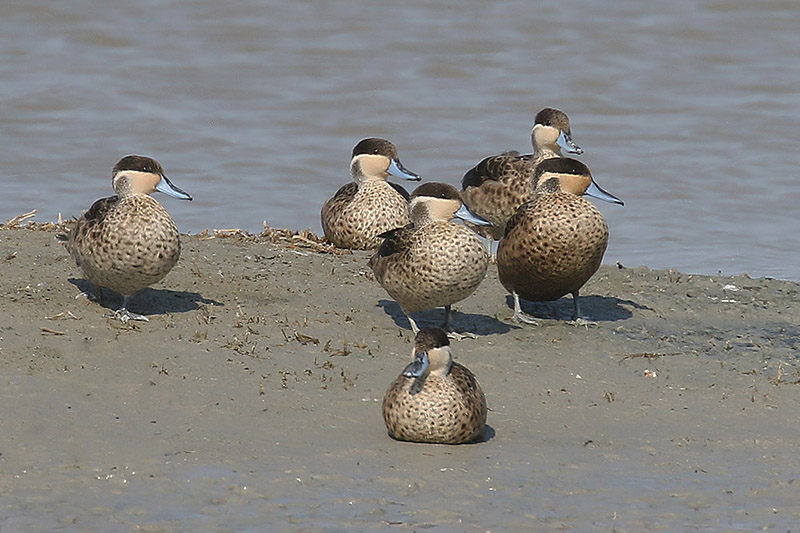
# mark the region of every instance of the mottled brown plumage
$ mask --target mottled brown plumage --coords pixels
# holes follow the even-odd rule
[[[411,223],[405,226],[386,233],[384,242],[368,262],[378,281],[407,314],[442,306],[446,308],[445,328],[449,325],[451,304],[461,301],[473,293],[484,278],[488,265],[488,258],[480,238],[469,228],[450,221],[454,216],[471,218],[469,212],[462,205],[458,191],[450,185],[435,183],[421,185],[414,193],[411,200]],[[418,329],[413,319],[408,317],[415,334]],[[481,223],[480,219],[470,218],[476,222]]]
[[[520,205],[532,199],[535,186],[533,179],[534,170],[543,160],[562,156],[562,148],[571,153],[579,154],[583,152],[572,140],[569,120],[566,114],[557,109],[545,108],[536,115],[531,137],[534,153],[521,155],[514,150],[486,158],[465,174],[462,180],[462,189],[465,204],[475,213],[491,222],[492,226],[476,229],[481,234],[499,240],[503,236],[506,223]]]
[[[378,247],[383,239],[378,235],[409,223],[408,193],[401,186],[386,181],[389,175],[418,182],[419,176],[405,169],[400,162],[395,145],[384,139],[370,138],[360,141],[354,148],[351,161],[351,173],[354,181],[343,186],[322,205],[321,221],[325,237],[337,247],[352,249],[373,249]]]
[[[395,439],[416,442],[450,444],[468,443],[479,439],[483,434],[485,428],[487,409],[484,393],[474,375],[465,366],[454,362],[446,333],[438,328],[431,327],[422,329],[417,335],[412,355],[413,361],[387,390],[383,402],[383,418],[390,435]]]
[[[76,221],[66,238],[66,248],[86,276],[97,288],[106,287],[123,295],[124,303],[118,314],[123,321],[133,318],[146,319],[127,310],[128,299],[136,292],[161,280],[176,264],[180,255],[180,240],[177,227],[167,211],[148,194],[158,190],[179,198],[191,200],[190,196],[170,183],[158,162],[144,156],[127,156],[118,162],[112,173],[112,186],[118,195],[98,200]]]
[[[498,247],[497,260],[499,278],[503,285],[515,298],[515,320],[528,321],[519,308],[519,297],[532,301],[551,301],[571,293],[574,300],[574,320],[579,318],[578,291],[599,268],[608,243],[608,227],[601,213],[592,203],[580,196],[586,194],[617,203],[623,203],[596,186],[587,167],[575,159],[560,158],[545,161],[537,168],[535,178],[538,182],[534,199],[520,206],[507,225],[506,232]]]

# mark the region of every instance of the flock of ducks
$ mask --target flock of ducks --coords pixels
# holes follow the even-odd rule
[[[417,182],[422,178],[402,165],[395,146],[387,139],[365,138],[353,148],[350,167],[353,181],[341,187],[322,207],[321,220],[325,236],[335,247],[374,251],[368,263],[377,280],[405,313],[416,336],[412,361],[390,387],[383,401],[383,417],[390,435],[399,440],[456,444],[476,441],[484,432],[487,408],[483,392],[471,371],[453,361],[449,336],[461,338],[451,327],[451,306],[473,294],[484,278],[489,266],[493,241],[498,241],[496,261],[500,281],[514,298],[513,321],[535,324],[535,320],[521,311],[520,299],[549,302],[571,293],[574,305],[573,322],[584,322],[579,309],[579,290],[598,269],[607,246],[608,226],[597,208],[584,195],[623,205],[622,201],[598,187],[585,164],[562,155],[584,153],[572,139],[568,115],[550,107],[537,113],[531,135],[533,154],[509,151],[483,160],[464,174],[461,191],[446,183],[424,183],[409,194],[403,187],[387,181],[389,176]],[[168,211],[149,195],[157,190],[179,199],[193,198],[170,182],[157,160],[132,154],[118,161],[111,174],[115,196],[98,200],[76,222],[67,235],[58,235],[101,299],[103,286],[124,296],[122,306],[112,315],[123,321],[148,319],[127,309],[131,295],[161,280],[176,264],[181,252],[179,232]],[[446,309],[442,327],[419,328],[410,314],[438,307]]]

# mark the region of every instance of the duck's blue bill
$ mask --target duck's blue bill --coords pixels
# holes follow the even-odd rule
[[[415,352],[414,361],[407,366],[403,371],[403,375],[407,377],[414,377],[414,378],[422,376],[429,366],[429,360],[427,352],[423,351]]]
[[[570,135],[562,131],[557,139],[557,143],[562,149],[568,153],[580,155],[584,152],[572,139]]]
[[[398,178],[404,179],[412,181],[420,181],[421,177],[417,174],[405,168],[398,159],[392,159],[390,165],[388,169],[389,174]]]
[[[192,201],[192,197],[187,193],[181,189],[177,187],[164,175],[162,175],[160,180],[155,189],[158,191],[179,199],[188,200]]]

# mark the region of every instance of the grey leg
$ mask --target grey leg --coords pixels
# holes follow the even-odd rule
[[[519,323],[524,323],[532,325],[538,325],[535,319],[531,316],[523,312],[521,308],[519,296],[516,292],[512,292],[514,300],[514,314],[512,318],[513,321]]]

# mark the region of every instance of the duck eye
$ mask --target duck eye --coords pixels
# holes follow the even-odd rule
[[[551,126],[552,124],[551,120],[547,120],[545,124],[547,126]]]

